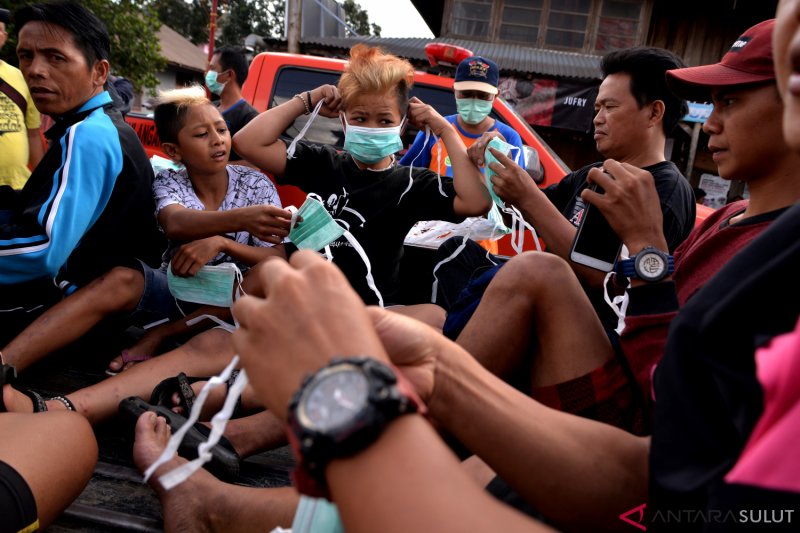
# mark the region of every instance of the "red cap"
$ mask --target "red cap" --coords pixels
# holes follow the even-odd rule
[[[753,26],[740,36],[718,64],[714,64],[670,70],[666,74],[667,82],[673,93],[685,99],[697,101],[710,101],[710,89],[714,87],[745,85],[775,80],[772,53],[772,32],[775,20],[771,19]]]

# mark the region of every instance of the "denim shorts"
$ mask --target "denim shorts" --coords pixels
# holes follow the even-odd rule
[[[184,312],[192,312],[194,308],[187,310],[183,303],[179,306],[176,300],[169,291],[166,269],[168,265],[163,265],[157,269],[151,267],[138,259],[138,267],[144,278],[144,290],[136,309],[129,316],[129,320],[136,325],[144,326],[165,320],[173,320],[183,316]]]

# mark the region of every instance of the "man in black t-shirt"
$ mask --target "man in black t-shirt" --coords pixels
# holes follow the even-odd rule
[[[671,251],[686,238],[693,227],[696,211],[692,189],[675,165],[664,158],[666,138],[686,111],[685,101],[673,95],[666,85],[664,74],[667,70],[682,67],[684,63],[672,53],[662,49],[641,47],[612,52],[604,57],[602,64],[604,76],[595,104],[594,126],[597,149],[604,157],[621,161],[649,170],[654,175],[661,202],[665,233]],[[506,202],[518,208],[526,220],[533,225],[551,252],[569,261],[570,248],[585,207],[579,193],[589,186],[586,177],[589,170],[602,164],[597,162],[567,175],[558,183],[541,191],[523,169],[501,154],[495,153],[504,168],[498,166],[493,181],[495,192]],[[439,291],[436,303],[449,310],[469,281],[492,264],[480,248],[471,241],[459,256],[439,269]],[[595,304],[602,301],[601,288],[604,277],[603,272],[569,262]],[[482,165],[487,141],[497,134],[490,133],[470,147],[469,152],[474,163]],[[439,261],[449,257],[462,240],[457,238],[446,242],[439,250]]]

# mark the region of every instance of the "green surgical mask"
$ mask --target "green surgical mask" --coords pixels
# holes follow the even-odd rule
[[[224,89],[225,83],[221,83],[216,80],[219,74],[216,71],[210,70],[205,74],[205,81],[206,85],[211,92],[216,95],[220,95]]]
[[[458,113],[462,120],[466,123],[472,125],[476,125],[480,123],[488,116],[492,109],[493,101],[474,98],[456,98],[456,102]]]
[[[325,208],[323,201],[317,194],[309,193],[305,201],[298,210],[293,205],[286,208],[292,212],[291,228],[289,234],[289,238],[299,249],[322,250],[329,261],[334,258],[329,245],[343,236],[365,264],[367,284],[377,297],[379,306],[384,307],[383,298],[375,283],[371,269],[371,264],[365,251],[352,234],[338,223]],[[364,218],[355,211],[350,210],[360,218],[363,226]],[[295,222],[300,218],[302,222]]]
[[[510,144],[497,137],[493,137],[488,143],[484,154],[485,166],[484,172],[485,178],[485,183],[495,204],[501,208],[505,207],[505,203],[497,195],[494,190],[491,178],[495,173],[490,167],[490,163],[496,163],[500,164],[496,157],[492,153],[488,148],[493,148],[498,151],[509,157],[512,151],[520,149]]]
[[[321,201],[310,195],[293,216],[293,223],[289,235],[290,240],[300,249],[310,249],[314,251],[319,251],[343,235],[346,230],[336,222],[324,206]],[[301,222],[293,224],[299,218]]]
[[[207,266],[202,267],[193,277],[183,277],[174,275],[170,264],[167,268],[167,277],[169,290],[176,299],[189,302],[220,307],[231,307],[233,303],[233,294],[234,284],[241,281],[242,275],[238,267],[232,263],[224,263],[219,265]]]

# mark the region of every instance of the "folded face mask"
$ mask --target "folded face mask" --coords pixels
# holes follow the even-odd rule
[[[314,195],[309,195],[301,206],[293,216],[293,222],[289,234],[290,240],[300,249],[307,249],[318,251],[344,235],[345,229],[336,222],[319,199],[313,197]],[[302,220],[295,224],[294,220]]]
[[[189,277],[182,277],[174,275],[170,264],[167,268],[167,277],[169,290],[176,299],[205,305],[221,307],[231,307],[233,303],[233,292],[236,281],[241,281],[242,275],[238,267],[232,263],[225,263],[212,266],[207,265],[201,268],[196,275]]]
[[[497,137],[493,137],[488,143],[484,154],[485,168],[485,183],[495,204],[501,208],[505,207],[505,203],[494,191],[491,179],[496,173],[490,167],[490,163],[495,163],[500,164],[496,157],[492,153],[488,148],[493,148],[498,151],[509,157],[512,151],[519,150],[519,148],[509,144]]]

